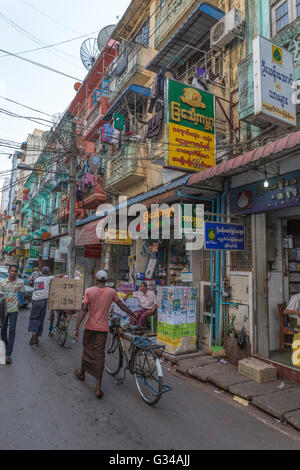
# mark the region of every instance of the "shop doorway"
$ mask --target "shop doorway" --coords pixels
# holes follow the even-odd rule
[[[281,306],[288,304],[292,296],[300,293],[300,216],[287,219],[281,219],[281,246],[276,248],[282,253],[282,269],[281,276],[277,275],[274,285],[271,292],[269,290],[269,299],[273,292],[277,291],[278,296],[276,308],[277,318],[270,315],[270,332],[271,330],[270,342],[274,344],[274,340],[271,336],[276,333],[276,349],[270,348],[270,359],[286,366],[295,367],[292,362],[292,349],[293,335],[284,333],[282,328],[289,327],[296,333],[300,331],[300,318],[283,316]],[[274,272],[273,280],[276,276]],[[280,291],[283,294],[279,295]],[[275,311],[275,304],[273,310]]]

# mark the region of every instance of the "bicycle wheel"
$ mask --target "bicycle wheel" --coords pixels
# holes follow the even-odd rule
[[[118,335],[111,332],[109,332],[107,338],[105,356],[105,368],[108,373],[113,376],[117,374],[121,369],[123,365],[123,353],[121,344],[120,339]]]
[[[139,349],[136,353],[134,364],[134,375],[136,384],[140,395],[145,402],[150,405],[157,404],[161,397],[163,386],[163,375],[161,365],[158,358],[156,358],[152,350],[145,350]]]
[[[58,344],[62,347],[64,346],[67,338],[68,328],[67,315],[63,312],[58,314],[58,316],[56,328],[57,340]]]

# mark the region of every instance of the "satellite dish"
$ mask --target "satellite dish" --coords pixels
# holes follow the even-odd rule
[[[99,54],[99,50],[97,44],[97,40],[94,38],[90,38],[86,40],[85,40],[82,45],[80,51],[80,56],[83,64],[87,70],[91,70],[91,69],[95,63]]]
[[[104,49],[112,34],[116,26],[117,25],[109,25],[105,27],[99,32],[99,34],[97,40],[98,47],[100,52]]]
[[[63,116],[63,113],[57,113],[53,115],[52,117],[52,121],[55,125],[56,124],[60,121],[62,116]]]

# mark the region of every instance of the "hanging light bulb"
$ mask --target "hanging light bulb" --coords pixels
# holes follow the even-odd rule
[[[269,187],[269,183],[266,168],[265,171],[265,176],[264,187],[267,188]]]

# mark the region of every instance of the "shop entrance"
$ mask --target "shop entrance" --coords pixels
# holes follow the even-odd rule
[[[270,359],[290,367],[295,367],[292,362],[292,349],[293,335],[284,333],[283,327],[291,328],[294,333],[300,332],[300,317],[292,316],[287,317],[282,315],[282,306],[289,304],[291,297],[300,293],[300,215],[292,216],[289,218],[280,219],[281,236],[278,236],[277,230],[269,231],[270,236],[270,244],[268,256],[269,272],[269,329],[270,351]]]

